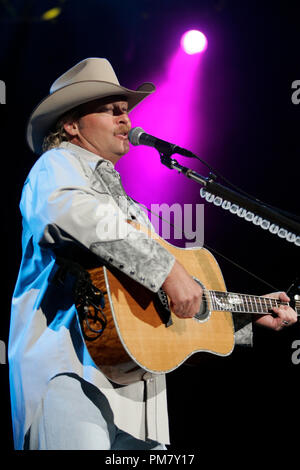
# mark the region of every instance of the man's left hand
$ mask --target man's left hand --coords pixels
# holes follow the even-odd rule
[[[279,331],[297,322],[297,315],[295,311],[288,305],[279,305],[281,306],[272,309],[276,316],[269,315],[260,315],[255,318],[254,322],[259,325],[272,329],[276,331]],[[285,292],[275,292],[262,297],[267,297],[279,300],[283,302],[289,302],[290,299]]]

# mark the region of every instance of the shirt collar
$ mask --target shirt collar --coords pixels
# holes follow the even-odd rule
[[[103,158],[98,155],[70,142],[64,141],[62,141],[59,147],[62,148],[69,150],[69,151],[78,155],[86,160],[90,162],[98,163],[102,162],[108,164],[106,165],[114,170],[114,166],[112,162]]]

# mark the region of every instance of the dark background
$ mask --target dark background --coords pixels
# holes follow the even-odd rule
[[[182,32],[193,27],[206,30],[211,36],[202,78],[203,104],[206,111],[208,138],[202,157],[233,183],[269,204],[299,215],[299,135],[300,107],[292,103],[292,82],[300,78],[300,35],[298,2],[270,2],[227,0],[103,1],[90,0],[42,1],[1,1],[0,5],[0,79],[6,82],[6,105],[0,105],[1,123],[2,214],[2,252],[3,256],[2,311],[0,322],[0,339],[7,343],[11,298],[21,256],[21,222],[18,206],[23,183],[35,159],[25,142],[25,126],[32,109],[48,92],[50,84],[62,73],[85,57],[107,57],[112,62],[121,83],[133,88],[148,77],[153,71],[161,68]],[[292,343],[300,337],[298,324],[278,334],[264,329],[255,330],[254,349],[244,351],[237,347],[229,358],[210,357],[199,367],[184,366],[168,375],[169,407],[172,449],[203,449],[213,440],[241,447],[253,437],[249,430],[254,427],[260,431],[252,445],[256,445],[259,438],[274,440],[287,427],[291,436],[299,418],[297,400],[300,365],[292,364]],[[275,288],[263,283],[216,255],[224,276],[228,290],[261,295],[276,290],[287,290],[299,273],[299,248],[210,204],[205,205],[205,243],[258,276]],[[2,448],[11,451],[12,443],[8,382],[8,364],[0,365]],[[180,202],[199,202],[199,186],[191,182]],[[56,5],[63,9],[58,18],[48,22],[40,20],[43,12]],[[199,162],[193,162],[193,168],[203,174],[208,173]]]

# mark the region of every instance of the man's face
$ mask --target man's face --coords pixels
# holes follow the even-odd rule
[[[84,148],[110,161],[114,164],[125,154],[129,151],[129,146],[128,133],[131,127],[131,123],[128,114],[128,105],[127,101],[119,101],[118,98],[106,98],[92,101],[83,106],[83,112],[79,118],[75,121],[66,123],[65,126],[66,131],[71,135],[71,142]]]

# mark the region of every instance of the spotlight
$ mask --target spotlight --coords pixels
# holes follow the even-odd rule
[[[57,7],[53,8],[44,12],[42,16],[42,19],[46,21],[49,21],[54,19],[58,17],[61,13],[61,9],[60,7]]]
[[[192,54],[196,54],[202,52],[204,52],[207,47],[207,40],[204,34],[201,32],[197,30],[190,30],[183,34],[183,35],[181,39],[181,46],[186,53],[192,55]]]

